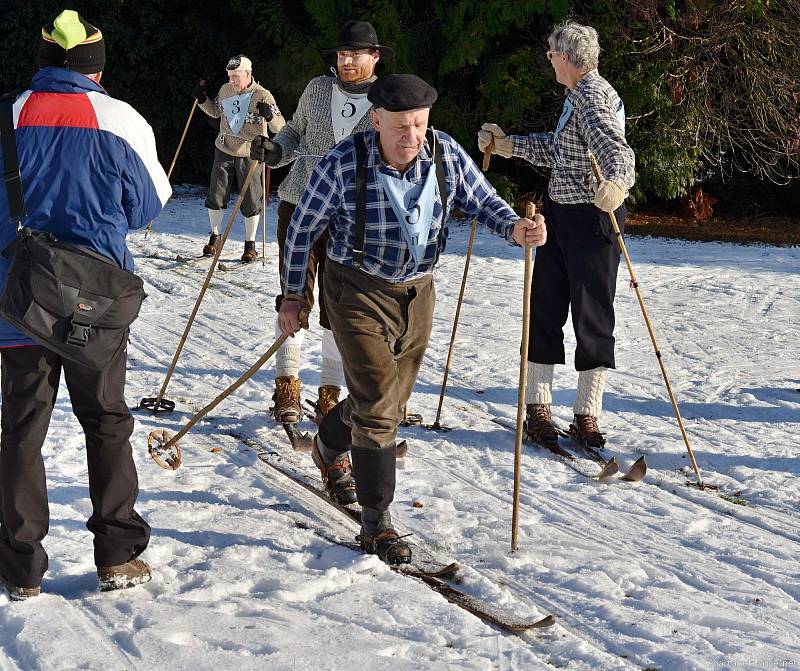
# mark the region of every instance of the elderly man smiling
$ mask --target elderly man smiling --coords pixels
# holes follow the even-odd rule
[[[520,219],[487,181],[465,150],[446,134],[428,127],[429,112],[437,96],[436,90],[415,75],[399,74],[377,79],[369,93],[373,129],[342,141],[319,162],[292,218],[286,240],[283,278],[284,296],[278,317],[282,333],[293,334],[300,330],[300,309],[307,308],[305,274],[309,254],[319,236],[329,231],[324,298],[337,309],[330,312],[331,328],[341,353],[349,395],[323,419],[316,440],[316,454],[327,466],[326,486],[333,497],[345,499],[354,488],[362,508],[361,547],[390,564],[410,562],[412,549],[395,532],[389,511],[395,488],[396,432],[430,336],[435,300],[432,271],[445,246],[450,216],[456,208],[489,227],[491,231],[518,245],[542,245],[546,236],[543,217]],[[347,453],[352,453],[352,470]]]

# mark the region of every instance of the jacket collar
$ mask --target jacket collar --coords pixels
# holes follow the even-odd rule
[[[600,76],[597,68],[595,68],[584,74],[578,82],[575,88],[569,94],[569,96],[579,99],[583,99],[586,91]]]
[[[34,76],[31,85],[32,90],[38,92],[69,93],[84,93],[92,91],[106,94],[105,89],[99,84],[80,73],[56,67],[41,68]]]

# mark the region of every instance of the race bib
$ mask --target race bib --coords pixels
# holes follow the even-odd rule
[[[231,130],[232,135],[238,135],[242,128],[245,122],[253,92],[251,92],[225,98],[221,102],[227,123]]]
[[[415,272],[424,257],[433,218],[433,209],[436,195],[435,162],[431,161],[428,174],[422,184],[414,184],[402,179],[396,178],[379,171],[378,176],[400,225],[401,230],[414,262]]]
[[[343,92],[339,87],[334,85],[332,89],[331,102],[331,115],[332,127],[336,143],[352,134],[353,130],[373,104],[367,98],[366,94],[353,95]]]

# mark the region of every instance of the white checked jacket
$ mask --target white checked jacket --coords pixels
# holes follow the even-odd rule
[[[624,108],[621,100],[611,85],[594,69],[584,75],[573,90],[569,92],[565,101],[565,109],[572,105],[572,112],[558,132],[513,135],[513,156],[522,158],[533,164],[552,168],[548,189],[549,196],[555,202],[565,204],[592,203],[595,199],[591,186],[595,182],[587,150],[591,151],[597,159],[604,178],[619,183],[626,192],[633,186],[635,177],[635,156],[625,139],[623,118]]]

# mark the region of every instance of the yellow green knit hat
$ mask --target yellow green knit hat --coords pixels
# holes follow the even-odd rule
[[[101,31],[87,22],[74,10],[63,10],[51,25],[42,28],[42,41],[39,52],[39,67],[58,67],[86,74],[93,74],[102,71],[105,65],[105,44]]]

